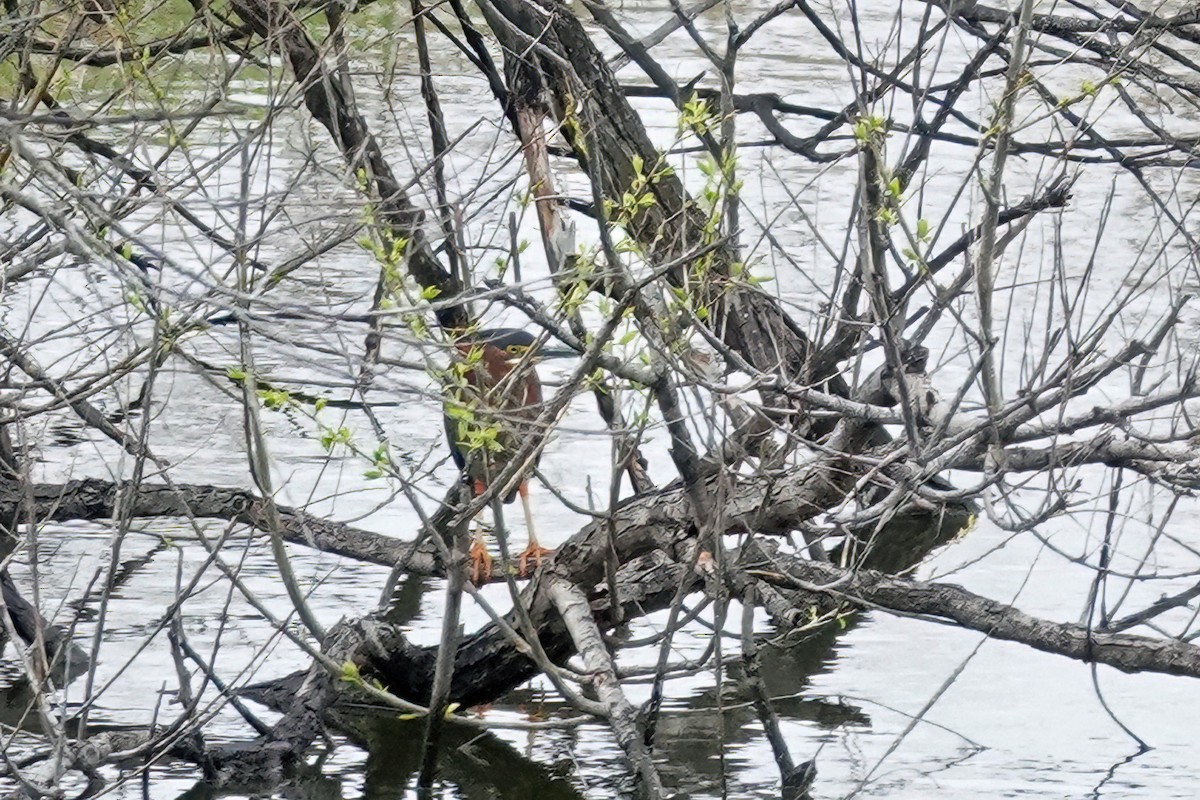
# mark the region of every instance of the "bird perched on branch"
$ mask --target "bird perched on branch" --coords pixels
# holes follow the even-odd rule
[[[536,337],[524,330],[508,328],[478,330],[464,335],[456,344],[456,357],[451,370],[451,383],[444,409],[445,430],[453,459],[478,497],[504,472],[525,442],[539,434],[536,423],[542,405],[542,388],[535,366],[538,357]],[[539,461],[536,455],[520,468],[518,483],[501,498],[506,505],[520,495],[528,533],[528,547],[519,555],[518,566],[521,575],[527,574],[531,563],[535,568],[551,551],[538,544],[529,502],[527,476]],[[481,529],[475,527],[470,551],[471,580],[477,584],[489,580],[493,561],[486,548]]]

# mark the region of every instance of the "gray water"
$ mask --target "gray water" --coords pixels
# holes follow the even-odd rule
[[[764,648],[764,670],[794,756],[819,760],[816,798],[859,796],[898,798],[1033,797],[1192,798],[1200,685],[1185,679],[1095,670],[1102,696],[1120,720],[1154,747],[1143,755],[1102,708],[1088,666],[952,628],[874,613],[825,648],[821,642],[797,649]],[[1024,344],[1045,334],[1045,310],[1036,285],[1051,270],[1054,238],[1061,237],[1069,277],[1082,276],[1109,191],[1114,205],[1080,319],[1093,318],[1124,291],[1121,336],[1143,333],[1177,288],[1197,286],[1196,257],[1169,233],[1132,179],[1117,169],[1090,166],[1067,213],[1037,219],[1002,264],[1005,385],[1018,385]],[[173,664],[162,633],[142,648],[176,589],[176,569],[187,579],[206,558],[189,525],[177,520],[139,520],[120,553],[131,569],[110,604],[100,655],[93,725],[137,726],[172,715]],[[1076,621],[1084,611],[1093,573],[1067,559],[1094,555],[1103,531],[1108,475],[1080,469],[1082,510],[1015,537],[984,518],[925,563],[917,575],[944,579],[1051,620]],[[853,159],[823,167],[780,152],[750,148],[741,157],[746,179],[743,239],[799,323],[813,330],[835,265],[789,200],[786,185],[835,251],[845,237],[856,167]],[[621,753],[602,723],[556,729],[495,731],[454,751],[446,766],[447,797],[614,797],[626,789]],[[151,330],[123,300],[125,283],[108,268],[65,266],[3,294],[4,326],[25,331],[42,363],[58,375],[117,358]],[[718,714],[711,673],[672,682],[658,737],[665,782],[698,798],[777,797],[778,772],[752,712],[735,705]],[[417,514],[382,481],[363,478],[369,463],[342,448],[326,454],[310,410],[264,414],[279,500],[404,539],[417,530]],[[271,263],[294,252],[296,226],[306,233],[358,218],[362,210],[322,129],[288,110],[251,161],[251,208],[284,204],[292,216],[269,222],[258,258]],[[471,197],[466,238],[481,273],[508,247],[504,219],[519,207],[512,198],[482,209],[481,200],[520,172],[493,100],[466,62],[441,49],[438,78],[452,138],[469,131],[449,162],[452,194]],[[160,375],[150,424],[152,448],[173,463],[175,480],[249,487],[239,405],[180,362]],[[408,5],[376,4],[358,15],[352,37],[360,49],[356,94],[402,177],[429,158],[410,28],[395,36]],[[211,654],[226,680],[244,682],[286,675],[309,662],[221,581],[186,602],[183,620],[194,647]],[[838,108],[854,96],[844,68],[799,15],[785,16],[759,34],[738,68],[746,90],[774,91],[800,103]],[[455,475],[443,446],[436,387],[421,369],[380,371],[371,397],[401,461],[426,493],[427,511]],[[362,328],[329,321],[266,321],[279,338],[257,342],[258,365],[276,382],[347,398],[358,367],[351,356],[361,348]],[[339,739],[314,776],[278,796],[383,798],[402,796],[415,764],[420,726],[392,720],[380,724],[368,748]],[[108,561],[112,540],[104,525],[46,525],[39,530],[40,595],[46,615],[67,621],[90,578]],[[579,506],[608,493],[610,448],[590,397],[577,398],[540,464],[549,482]],[[367,309],[378,269],[369,255],[350,242],[297,273],[285,296],[264,296],[261,308],[312,307],[330,314]],[[37,478],[129,477],[131,458],[56,410],[36,418],[25,433],[37,446]],[[375,607],[387,571],[292,546],[290,556],[324,625]],[[201,303],[225,266],[217,250],[184,228],[158,222],[152,205],[135,216],[141,240],[174,260],[162,277],[180,309]],[[202,163],[260,124],[275,87],[257,70],[241,72],[228,91],[230,115],[202,123],[188,152]],[[967,148],[938,145],[930,162],[924,215],[967,223],[971,204],[948,205],[975,155]],[[251,589],[280,617],[291,609],[265,541],[241,531],[225,551]],[[1154,533],[1146,512],[1161,513],[1170,499],[1160,488],[1130,480],[1117,562],[1130,566]],[[416,642],[438,639],[443,586],[432,580],[401,586],[396,607]],[[235,215],[242,166],[235,157],[216,164],[188,207],[226,225]],[[571,717],[542,679],[478,715],[492,723]],[[945,326],[932,339],[937,387],[952,394],[969,372],[960,335]],[[569,537],[584,521],[538,486],[533,499],[542,539],[552,545]],[[150,771],[150,797],[206,796],[191,765],[166,762]],[[223,368],[238,363],[236,330],[216,328],[185,340],[189,351]],[[1175,528],[1181,541],[1159,544],[1155,566],[1162,574],[1184,575],[1197,569],[1191,530]],[[676,34],[655,52],[672,73],[687,80],[707,67],[685,35]],[[173,77],[179,97],[202,97],[202,77],[226,66],[220,59],[194,54]],[[1048,159],[1014,161],[1006,193],[1016,199],[1056,169]],[[521,234],[534,244],[523,257],[526,287],[545,298],[553,296],[528,215]],[[626,0],[622,12],[632,28],[646,33],[669,16],[666,4]],[[347,426],[366,453],[377,444],[365,418],[327,408],[316,416],[327,427]],[[665,102],[637,102],[659,144],[672,143],[677,118]],[[384,355],[413,362],[440,358],[393,327]],[[248,729],[226,708],[205,730],[212,742],[245,739]],[[672,479],[663,431],[651,430],[647,450],[655,480]],[[867,42],[884,42],[892,27],[893,8],[864,11]],[[674,639],[677,656],[697,656],[711,634],[695,624]],[[939,66],[949,80],[966,58],[960,39],[948,38]],[[1196,195],[1196,178],[1167,173],[1152,176],[1161,189],[1178,179],[1176,203]],[[801,270],[771,251],[755,232],[764,219]],[[1194,354],[1197,315],[1188,310],[1175,347]],[[1188,583],[1188,578],[1135,589],[1135,600],[1149,600]],[[1135,120],[1113,109],[1103,115],[1108,131],[1135,131]],[[635,638],[662,628],[665,615],[652,615],[631,626]],[[719,12],[698,25],[715,42],[724,34]],[[1179,107],[1172,123],[1196,128],[1195,110]],[[468,630],[484,623],[484,614],[468,602],[464,613]],[[622,665],[652,662],[657,652],[623,653]],[[551,383],[573,367],[567,362],[542,366]],[[86,615],[79,626],[80,643],[90,643],[95,620]],[[747,20],[769,5],[759,0],[737,6]],[[754,121],[740,119],[744,140],[763,138]],[[1070,88],[1086,76],[1066,70],[1052,77]],[[10,650],[3,665],[10,684],[20,672]],[[23,708],[16,697],[2,713],[10,725]],[[504,588],[484,592],[499,607],[507,605]],[[631,684],[632,701],[647,699],[647,685]],[[84,690],[78,682],[61,699],[75,704]],[[136,781],[111,796],[140,797]],[[1196,504],[1187,498],[1177,520],[1190,519]],[[139,382],[124,379],[116,390],[125,397]],[[295,180],[299,187],[284,199],[274,195]],[[1166,618],[1183,629],[1187,610]],[[703,180],[680,161],[690,185]],[[1021,493],[1036,509],[1037,491]]]

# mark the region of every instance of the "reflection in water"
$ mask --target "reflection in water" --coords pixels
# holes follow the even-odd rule
[[[236,796],[268,796],[285,800],[343,800],[342,783],[338,778],[324,775],[318,762],[316,766],[302,768],[284,782],[263,787],[246,786],[229,788],[218,793],[209,782],[199,781],[186,791],[176,797],[176,800],[216,800],[221,797]]]
[[[581,800],[582,796],[569,778],[572,766],[569,760],[551,764],[540,763],[519,753],[513,746],[495,736],[455,726],[445,734],[445,747],[440,762],[440,775],[442,782],[454,786],[456,796],[467,798],[543,798],[550,800]],[[377,719],[366,724],[366,737],[363,743],[368,747],[365,794],[371,798],[399,797],[413,783],[420,767],[421,747],[424,726],[423,722]]]
[[[456,728],[442,757],[443,779],[464,797],[525,798],[581,798],[573,779],[618,795],[628,788],[618,755],[612,752],[613,769],[600,775],[579,771],[579,749],[604,734],[602,726],[592,722],[582,728],[571,726],[526,735],[537,756],[525,755],[495,735]],[[690,796],[705,796],[716,792],[725,781],[725,771],[746,760],[741,748],[762,736],[750,701],[737,690],[737,660],[728,663],[732,674],[721,699],[713,689],[696,690],[685,702],[665,708],[657,727],[655,755],[665,786]],[[869,727],[870,719],[862,710],[846,703],[804,698],[812,674],[831,668],[837,632],[824,629],[799,646],[762,648],[761,671],[769,693],[776,697],[777,712],[791,720],[812,723],[817,729],[834,730],[849,726]],[[390,719],[356,720],[353,725],[368,749],[366,795],[372,798],[394,797],[413,782],[420,762],[423,727],[419,722]],[[520,709],[526,718],[557,720],[572,715],[568,707],[518,689],[495,708]],[[546,766],[545,753],[549,750],[561,753]],[[727,759],[714,758],[715,753],[728,751]]]
[[[426,593],[430,587],[431,581],[419,576],[411,575],[404,577],[398,582],[387,607],[384,619],[389,623],[402,626],[414,623],[421,614],[421,605]]]

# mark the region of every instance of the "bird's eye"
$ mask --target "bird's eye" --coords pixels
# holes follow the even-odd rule
[[[510,353],[516,355],[522,354],[527,348],[522,345],[518,345],[514,344],[507,347],[506,350]]]

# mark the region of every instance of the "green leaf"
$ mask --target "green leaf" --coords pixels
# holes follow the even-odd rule
[[[474,419],[474,414],[473,410],[465,406],[453,404],[445,407],[445,413],[454,420],[463,421],[470,421]]]
[[[258,390],[258,395],[264,406],[269,409],[280,409],[286,407],[292,402],[289,393],[283,390],[267,388]]]
[[[348,660],[341,665],[341,671],[339,676],[340,680],[350,683],[358,684],[362,682],[361,674],[358,665],[353,662]]]
[[[397,238],[392,243],[388,261],[391,264],[397,264],[402,261],[408,244],[408,240],[404,238]]]

